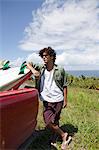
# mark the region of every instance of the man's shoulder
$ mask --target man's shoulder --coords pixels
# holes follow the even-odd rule
[[[65,71],[63,66],[57,65],[55,63],[55,69],[59,70],[60,71]]]
[[[68,74],[63,66],[57,65],[55,65],[55,67],[56,73],[57,73],[68,76]]]

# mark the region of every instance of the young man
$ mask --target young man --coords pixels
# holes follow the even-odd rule
[[[63,131],[60,127],[59,129],[59,122],[61,110],[67,106],[67,79],[66,74],[64,69],[60,67],[55,64],[56,54],[56,52],[50,47],[46,48],[45,48],[39,51],[39,57],[40,55],[44,62],[44,64],[45,65],[41,66],[32,65],[28,63],[27,66],[32,72],[36,77],[39,77],[38,82],[38,88],[40,96],[40,99],[43,101],[44,109],[43,115],[46,126],[53,130],[54,133],[58,133],[62,138],[63,141],[62,144],[61,148],[64,149],[65,149],[66,143],[66,141],[68,137],[68,133],[64,132]],[[51,144],[54,145],[54,141],[52,141]]]

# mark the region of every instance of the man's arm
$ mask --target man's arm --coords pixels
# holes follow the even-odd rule
[[[31,71],[35,77],[39,77],[40,76],[40,72],[36,70],[35,71],[35,67],[34,69],[31,63],[27,63],[27,67],[30,71],[31,69]]]
[[[64,109],[67,105],[67,87],[64,87],[63,93],[64,95],[64,100],[63,107]]]

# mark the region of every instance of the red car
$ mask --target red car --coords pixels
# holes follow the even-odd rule
[[[24,89],[13,90],[0,92],[0,149],[4,150],[7,149],[16,149],[32,134],[35,129],[37,123],[38,105],[38,91],[34,88],[22,88]]]

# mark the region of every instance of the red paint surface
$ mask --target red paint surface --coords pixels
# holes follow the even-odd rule
[[[25,81],[29,79],[32,74],[32,72],[30,70],[24,77],[20,78],[20,82],[16,83],[14,87],[13,88],[14,90],[18,89],[21,84]]]
[[[38,93],[36,89],[32,88],[33,89],[22,89],[10,91],[0,92],[0,149],[16,149],[31,135],[34,130],[36,126],[37,121],[38,105]]]

